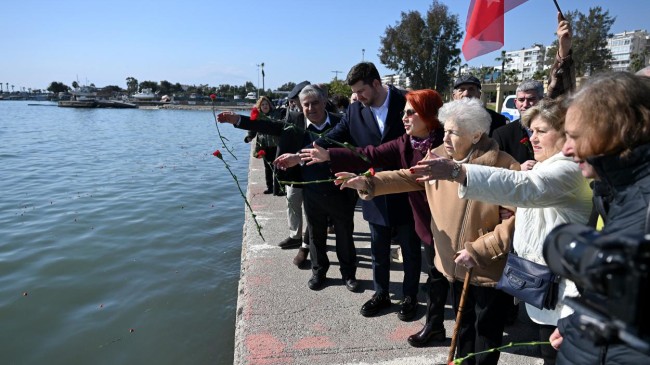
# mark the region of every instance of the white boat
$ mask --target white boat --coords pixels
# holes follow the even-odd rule
[[[71,91],[71,100],[76,101],[95,101],[97,94],[93,88],[89,86],[81,86],[76,88]]]
[[[137,100],[153,100],[156,96],[156,95],[152,90],[151,88],[143,88],[145,89],[141,89],[141,91],[132,95],[132,99],[133,98]]]
[[[256,100],[257,98],[257,93],[255,92],[249,92],[245,97],[245,99],[252,100]]]

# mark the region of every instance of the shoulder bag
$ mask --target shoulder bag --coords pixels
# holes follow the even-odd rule
[[[506,264],[500,279],[496,284],[496,288],[500,290],[540,309],[554,309],[558,299],[558,290],[560,277],[554,274],[547,266],[536,263],[519,256],[512,250],[508,255]]]

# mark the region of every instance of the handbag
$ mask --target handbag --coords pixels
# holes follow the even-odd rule
[[[560,277],[554,274],[547,266],[536,263],[519,256],[514,252],[509,252],[506,264],[501,277],[497,283],[496,288],[506,293],[540,309],[554,309],[557,303]]]

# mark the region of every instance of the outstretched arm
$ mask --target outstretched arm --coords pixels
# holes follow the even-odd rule
[[[570,24],[565,20],[561,13],[558,12],[558,26],[556,31],[558,38],[558,52],[555,60],[550,72],[550,81],[548,86],[547,93],[550,98],[555,98],[574,90],[576,86],[574,63],[572,57],[572,32]]]

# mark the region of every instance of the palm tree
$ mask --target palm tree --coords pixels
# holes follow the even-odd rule
[[[500,81],[503,82],[505,78],[504,76],[504,72],[505,64],[512,61],[512,58],[508,57],[507,57],[505,49],[501,51],[501,56],[496,58],[495,57],[495,61],[501,62],[501,68]]]

